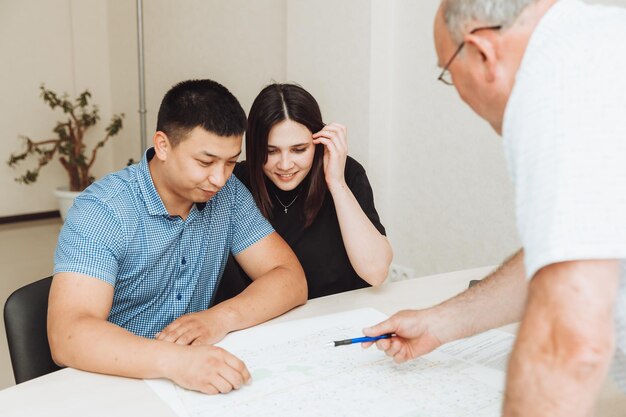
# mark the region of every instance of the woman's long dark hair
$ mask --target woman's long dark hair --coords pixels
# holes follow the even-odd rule
[[[263,169],[268,157],[268,138],[271,128],[278,123],[288,119],[306,126],[313,134],[320,131],[324,126],[319,105],[311,94],[298,85],[273,83],[264,88],[256,98],[252,105],[248,118],[248,126],[246,134],[246,160],[248,160],[251,191],[257,205],[266,218],[271,219],[273,206],[265,183]],[[323,145],[317,144],[315,148],[314,157],[311,169],[304,181],[303,190],[305,197],[304,207],[305,227],[311,226],[319,211],[323,202],[326,190],[323,168]]]

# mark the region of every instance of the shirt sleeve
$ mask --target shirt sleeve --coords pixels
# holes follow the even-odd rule
[[[348,186],[357,200],[363,211],[375,227],[382,235],[386,235],[385,229],[381,222],[375,206],[373,192],[365,170],[357,161],[349,157],[347,158],[345,171],[346,181]]]
[[[507,111],[511,120],[505,131],[506,145],[516,190],[517,223],[525,251],[526,274],[531,279],[542,267],[559,262],[590,259],[626,259],[626,124],[623,119],[626,112],[626,100],[617,84],[605,81],[612,78],[610,73],[595,77],[592,69],[567,67],[554,57],[551,61],[537,61],[544,67],[563,68],[563,71],[541,72],[534,67],[520,73],[515,95]],[[626,87],[626,83],[620,80],[618,84]]]
[[[234,175],[228,180],[233,182],[235,200],[232,221],[233,237],[231,251],[233,255],[237,255],[249,247],[263,238],[275,231],[269,222],[261,213],[257,207],[251,194],[248,190]]]
[[[84,196],[78,196],[69,212],[58,239],[58,243],[56,248],[54,273],[69,272],[82,274],[100,279],[115,286],[119,263],[124,251],[123,235],[121,224],[111,211],[100,202]]]

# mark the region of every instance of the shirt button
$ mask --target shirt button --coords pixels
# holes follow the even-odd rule
[[[181,264],[184,265],[186,264],[186,260],[185,257],[182,257]]]
[[[182,298],[182,296],[179,292],[176,297],[176,298],[179,302]]]

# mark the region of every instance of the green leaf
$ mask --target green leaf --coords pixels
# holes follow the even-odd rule
[[[110,123],[109,124],[106,129],[106,131],[109,136],[113,136],[117,135],[122,128],[123,126],[123,119],[125,116],[122,112],[122,114],[113,116]]]
[[[88,128],[96,124],[100,119],[98,106],[90,105],[92,96],[88,89],[71,99],[68,93],[59,94],[49,89],[43,83],[39,86],[41,99],[53,110],[60,107],[64,113],[68,115],[66,121],[58,121],[52,130],[58,139],[51,139],[34,141],[26,137],[22,137],[25,143],[26,151],[10,154],[7,164],[12,167],[34,155],[38,164],[35,169],[28,170],[15,180],[25,184],[36,182],[41,168],[46,165],[58,154],[60,162],[66,167],[70,168],[70,174],[77,171],[72,167],[80,167],[81,176],[86,174],[88,179],[93,182],[93,176],[89,173],[87,168],[94,160],[89,161],[87,154],[96,156],[96,151],[104,146],[108,138],[116,134],[121,130],[123,114],[114,116],[106,129],[107,137],[94,145],[93,151],[88,151],[83,143],[79,139]],[[85,182],[77,178],[70,178],[71,183]],[[50,142],[43,144],[38,144],[38,142]]]
[[[80,94],[78,98],[76,100],[77,105],[82,108],[84,108],[88,106],[89,100],[91,97],[91,93],[87,90],[84,91],[84,92]]]
[[[44,84],[43,83],[40,87],[41,92],[41,96],[46,103],[53,109],[58,106],[59,106],[60,102],[60,101],[56,94],[52,91],[45,88]]]

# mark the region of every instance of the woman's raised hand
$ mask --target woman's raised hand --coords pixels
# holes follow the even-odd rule
[[[325,179],[329,188],[335,185],[340,185],[345,183],[344,172],[348,152],[347,133],[347,128],[339,123],[330,123],[318,132],[313,134],[313,144],[324,144],[324,165]]]

